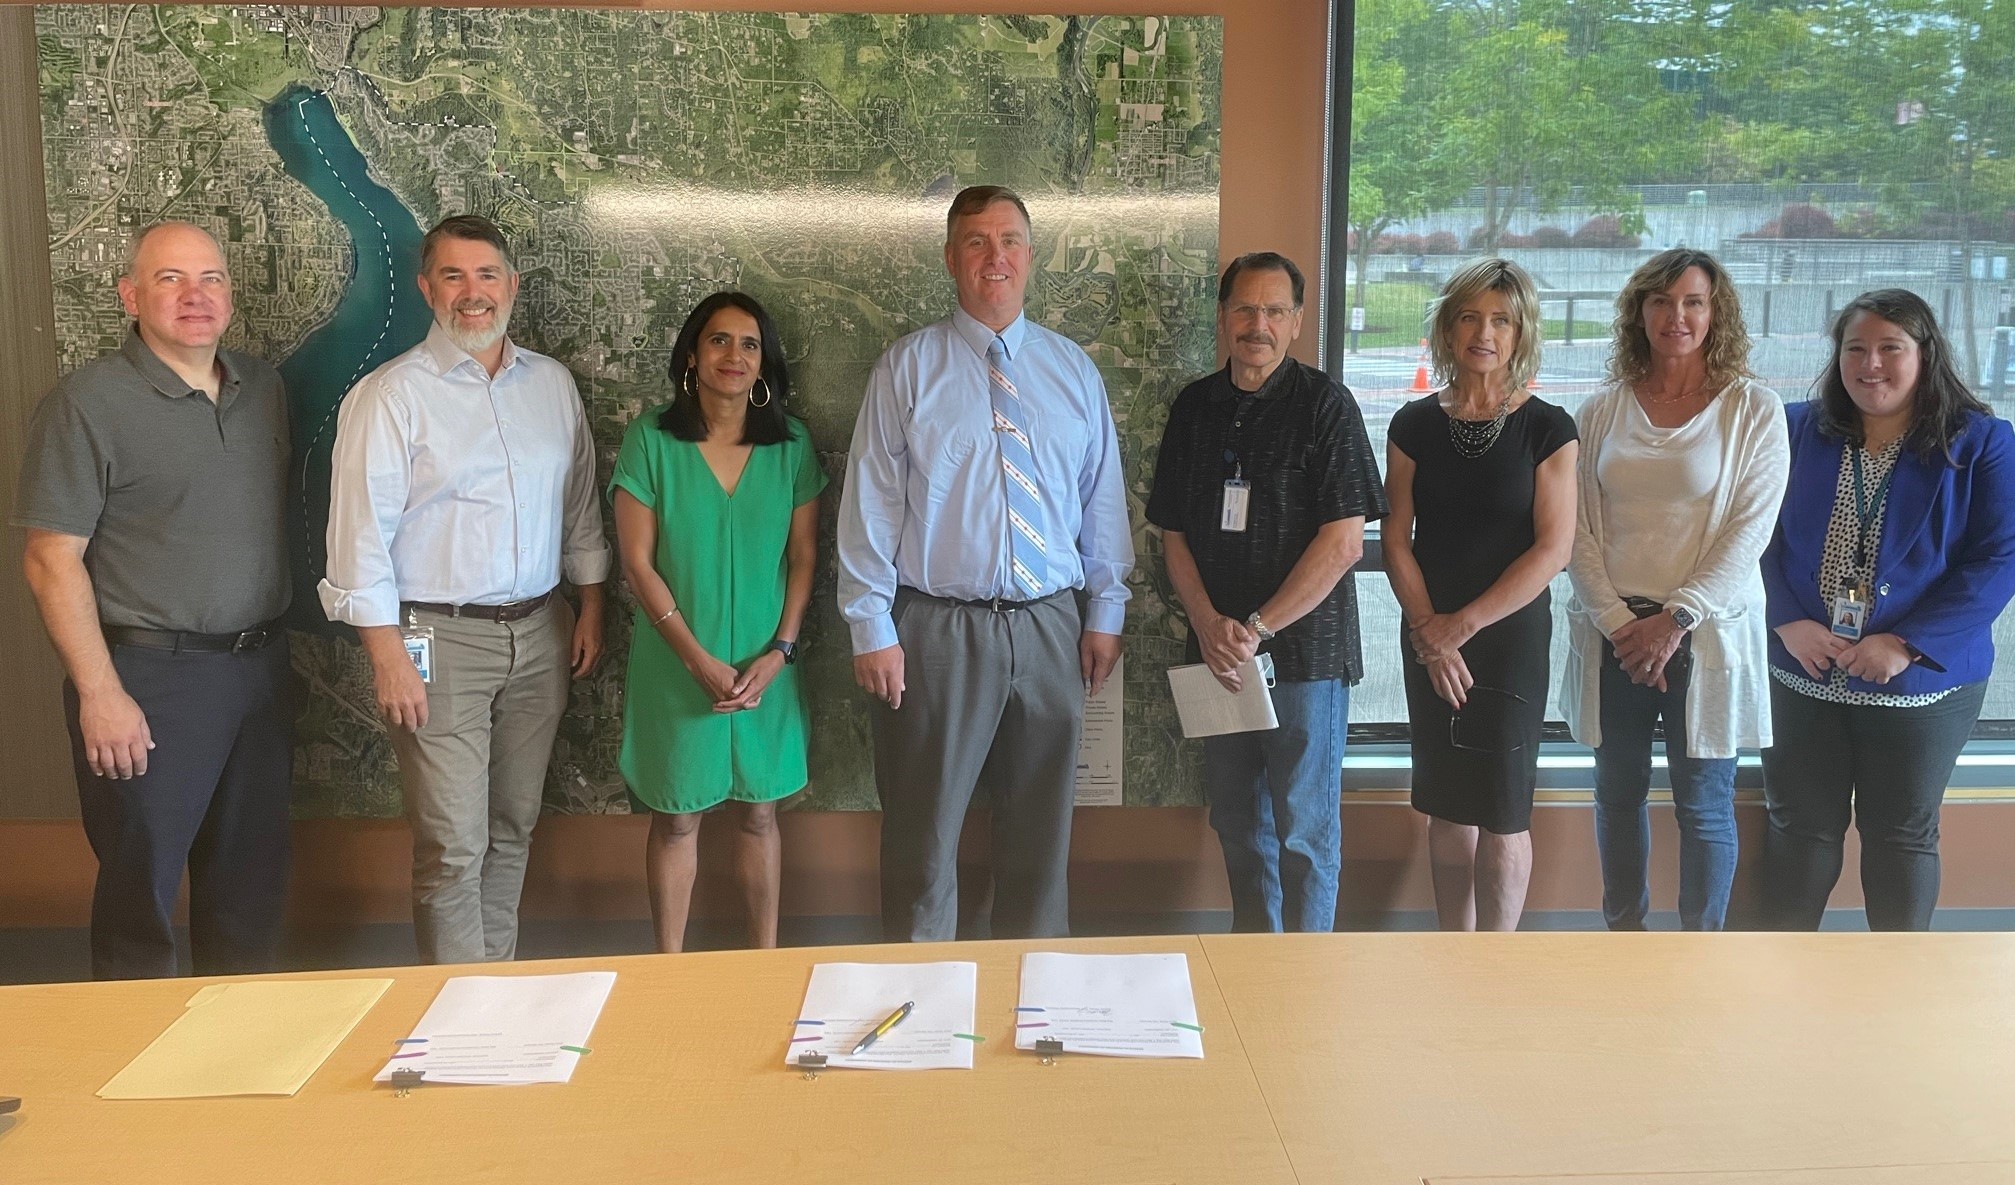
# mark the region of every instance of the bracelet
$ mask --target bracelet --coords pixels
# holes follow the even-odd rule
[[[676,604],[652,620],[649,624],[654,629],[666,619],[675,614],[680,613]]]

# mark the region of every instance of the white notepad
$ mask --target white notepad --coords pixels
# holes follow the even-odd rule
[[[1205,663],[1170,668],[1168,676],[1184,737],[1193,738],[1278,728],[1278,720],[1270,694],[1271,670],[1270,655],[1256,655],[1241,666],[1242,685],[1236,694],[1225,689]]]

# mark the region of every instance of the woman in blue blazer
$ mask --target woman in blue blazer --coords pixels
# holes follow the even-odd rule
[[[1764,917],[1776,929],[1816,929],[1843,865],[1842,843],[1851,812],[1862,839],[1861,874],[1870,928],[1927,930],[1939,892],[1939,811],[1951,770],[1980,712],[1994,657],[1991,628],[2015,592],[2015,432],[1966,389],[1929,307],[1914,293],[1892,289],[1862,294],[1842,311],[1832,327],[1833,355],[1812,400],[1788,409],[1791,471],[1776,530],[1763,559],[1771,642],[1774,745],[1763,754],[1770,823],[1764,851]]]

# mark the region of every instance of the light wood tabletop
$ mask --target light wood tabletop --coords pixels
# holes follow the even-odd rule
[[[1506,1185],[1593,1185],[1739,1185],[1966,1185],[2015,1182],[2015,934],[1601,934],[1206,936],[1202,940],[1300,1183]]]
[[[0,1093],[23,1097],[21,1113],[0,1119],[0,1183],[30,1185],[142,1181],[152,1184],[306,1181],[321,1185],[434,1185],[446,1182],[840,1182],[1055,1182],[1085,1185],[1293,1181],[1286,1158],[1196,937],[966,943],[623,957],[326,975],[395,977],[394,985],[297,1097],[154,1101],[101,1101],[94,1092],[177,1018],[202,980],[0,987]],[[422,1087],[403,1099],[371,1080],[450,974],[537,974],[587,969],[616,970],[617,982],[571,1084],[516,1087]],[[972,1071],[874,1072],[829,1070],[810,1083],[782,1063],[812,965],[819,962],[972,960],[979,965],[976,1062]],[[1207,1055],[1204,1061],[1069,1057],[1050,1067],[1012,1048],[1020,953],[1030,949],[1187,953]]]
[[[321,974],[392,976],[397,982],[297,1097],[106,1102],[93,1093],[177,1017],[202,980],[0,987],[0,1092],[24,1097],[22,1113],[0,1119],[0,1180],[9,1185],[142,1180],[151,1185],[299,1180],[336,1185],[405,1182],[1057,1182],[1080,1185],[1204,1182],[1402,1185],[2011,1185],[2015,1160],[2015,935],[1349,935],[1144,938],[801,949]],[[529,974],[595,968],[619,973],[587,1056],[567,1086],[422,1088],[403,1100],[370,1080],[451,974]],[[811,966],[819,962],[958,960],[980,965],[974,1071],[830,1072],[809,1083],[781,1063]],[[1033,950],[1187,953],[1207,1055],[1203,1061],[1068,1057],[1048,1068],[1011,1048],[1020,954]]]

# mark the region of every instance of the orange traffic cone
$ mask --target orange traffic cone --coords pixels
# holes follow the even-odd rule
[[[1411,388],[1412,393],[1426,393],[1431,390],[1428,371],[1428,342],[1424,337],[1420,343],[1420,351],[1416,371]]]

